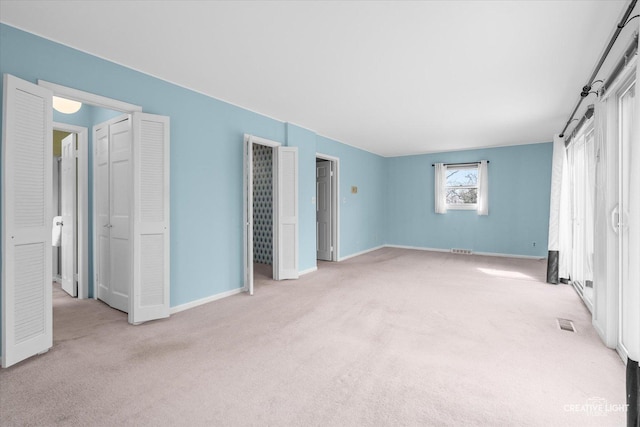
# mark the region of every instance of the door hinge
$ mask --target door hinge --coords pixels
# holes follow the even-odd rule
[[[330,248],[330,252],[333,252],[334,251],[334,247],[332,245]]]
[[[334,176],[334,172],[332,170],[330,173],[330,176]]]

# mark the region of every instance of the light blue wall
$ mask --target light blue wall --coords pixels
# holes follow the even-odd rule
[[[171,121],[171,307],[242,287],[243,278],[242,247],[243,226],[242,215],[242,143],[245,132],[299,148],[300,271],[316,267],[315,207],[311,200],[315,195],[315,152],[340,158],[341,228],[340,257],[349,256],[387,243],[438,248],[462,247],[487,252],[544,256],[546,252],[551,156],[551,144],[546,144],[396,158],[384,158],[321,136],[301,127],[277,121],[4,25],[0,23],[0,71],[34,83],[41,79],[141,106],[145,112],[169,116]],[[454,212],[441,216],[433,214],[433,162],[474,161],[483,158],[490,159],[490,217],[479,217],[472,212]],[[90,116],[67,122],[89,127],[114,115],[88,109],[79,114]],[[357,194],[351,194],[351,186],[358,186]]]
[[[285,127],[283,123],[245,110],[41,38],[5,25],[0,25],[0,71],[33,82],[41,79],[142,106],[146,112],[170,116],[171,123],[171,306],[178,305],[240,287],[242,283],[242,144],[244,132],[285,143]]]
[[[92,122],[92,118],[94,114],[94,107],[89,105],[83,104],[79,110],[75,113],[71,114],[65,114],[61,113],[54,109],[53,112],[53,121],[83,127],[88,127]]]
[[[452,152],[392,158],[388,159],[387,214],[388,219],[386,240],[389,244],[442,249],[461,248],[481,252],[546,257],[547,244],[551,173],[552,143],[543,143],[487,149]],[[432,164],[437,162],[450,163],[479,161],[485,159],[489,160],[489,216],[480,216],[474,211],[451,210],[444,215],[434,214],[434,174]]]
[[[242,162],[243,133],[251,134],[297,147],[299,151],[300,249],[300,271],[316,267],[315,207],[311,200],[315,195],[315,157],[317,136],[314,132],[269,118],[194,92],[16,29],[0,23],[0,73],[9,73],[33,83],[40,79],[141,106],[145,112],[169,116],[171,120],[171,307],[241,287],[243,280],[242,245],[242,194],[243,170]],[[343,223],[354,225],[344,232],[343,256],[383,243],[380,230],[384,225],[382,210],[382,190],[377,198],[362,192],[343,214]],[[364,166],[355,166],[347,174],[351,181],[365,187],[375,174],[383,170],[384,158],[345,146],[345,155],[351,159],[347,163],[358,164],[358,156],[362,156],[363,164],[376,165],[374,171]],[[86,109],[75,120],[65,117],[67,122],[87,127],[110,118],[112,114]],[[369,214],[375,211],[376,221],[355,219],[358,212]],[[340,143],[331,141],[335,155],[340,155]],[[368,226],[377,227],[375,232],[367,230]]]
[[[394,159],[385,158],[338,142],[322,136],[317,136],[317,153],[338,157],[340,161],[340,258],[385,244],[386,214],[385,207],[387,169],[387,163]],[[359,191],[355,194],[351,193],[351,186],[356,186]]]

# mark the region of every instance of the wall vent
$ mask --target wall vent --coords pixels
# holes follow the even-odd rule
[[[470,255],[472,254],[472,251],[468,249],[460,249],[452,248],[451,251],[451,253],[457,254]]]
[[[557,321],[558,325],[561,330],[572,332],[576,332],[575,327],[572,321],[571,320],[558,318]]]

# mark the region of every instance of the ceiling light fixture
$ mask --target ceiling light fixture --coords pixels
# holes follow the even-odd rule
[[[73,114],[79,111],[82,106],[81,102],[55,96],[53,96],[53,108],[61,113],[68,114]]]

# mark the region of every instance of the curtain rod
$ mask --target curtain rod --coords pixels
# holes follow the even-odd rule
[[[559,136],[564,138],[564,133],[567,129],[572,121],[584,98],[590,94],[591,86],[594,82],[596,76],[611,50],[620,33],[629,21],[637,17],[636,15],[630,19],[629,18],[638,0],[631,0],[629,5],[623,17],[617,27],[609,43],[600,58],[586,85],[584,86],[580,95],[581,96],[570,117]]]
[[[479,162],[475,162],[457,163],[444,163],[444,166],[459,165],[461,166],[466,165],[478,165],[482,162],[477,161]],[[488,161],[487,159],[487,163],[490,163],[489,159]],[[431,165],[435,167],[435,163]]]

